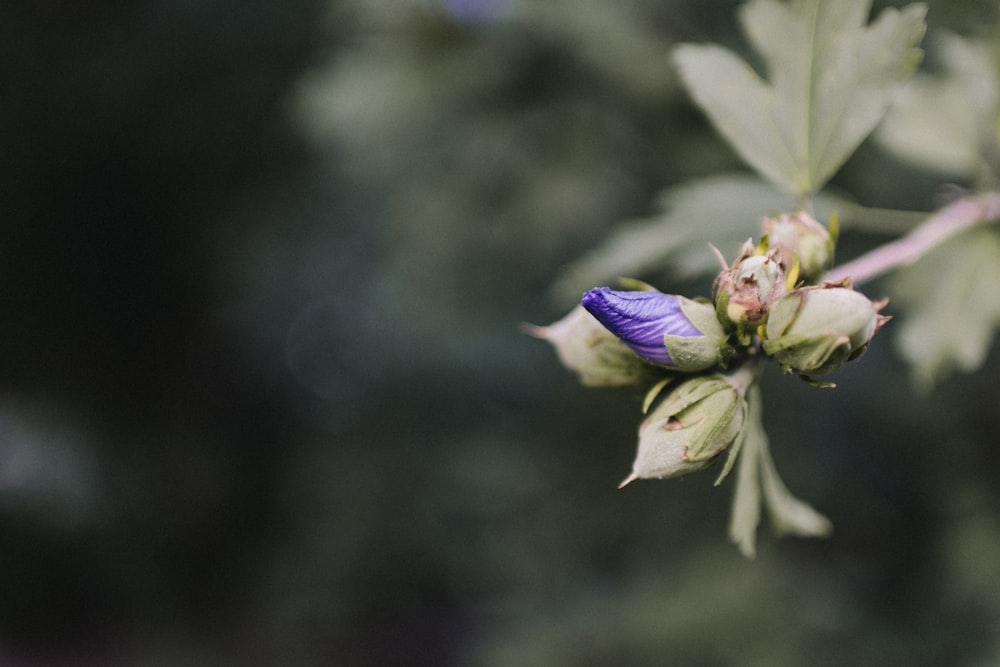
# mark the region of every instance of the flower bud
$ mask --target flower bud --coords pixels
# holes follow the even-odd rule
[[[725,364],[732,351],[727,342],[728,336],[718,321],[713,306],[679,296],[665,294],[655,290],[631,291],[616,291],[606,287],[589,290],[583,297],[582,305],[607,329],[642,358],[669,368],[689,372],[698,371]]]
[[[850,287],[850,280],[838,283],[798,289],[786,295],[772,307],[768,320],[763,348],[765,353],[776,359],[786,371],[798,373],[807,377],[821,376],[839,368],[842,364],[859,356],[865,351],[872,337],[889,318],[877,313],[888,301],[873,302]]]
[[[581,383],[587,386],[627,386],[647,381],[655,376],[655,369],[636,356],[628,347],[606,329],[583,308],[578,306],[562,319],[546,327],[525,325],[521,328],[530,335],[546,340],[552,344],[562,363],[576,373]]]
[[[750,335],[761,325],[765,323],[770,306],[786,293],[786,271],[772,252],[767,251],[764,246],[755,246],[748,240],[740,255],[730,268],[723,271],[716,280],[716,306],[719,319],[730,322],[736,327],[738,337],[743,344],[748,344]]]
[[[746,422],[747,404],[742,392],[724,375],[715,373],[689,378],[680,383],[659,404],[640,426],[638,450],[632,472],[619,486],[623,486],[636,479],[674,477],[705,468],[737,440]]]
[[[775,218],[764,218],[762,225],[762,233],[767,236],[769,249],[775,252],[777,259],[789,270],[797,261],[799,275],[806,283],[816,282],[833,261],[836,226],[836,218],[831,218],[831,226],[834,230],[833,234],[806,212],[801,211],[794,214],[783,214]]]

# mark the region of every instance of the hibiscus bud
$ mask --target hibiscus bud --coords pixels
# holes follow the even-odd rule
[[[786,293],[786,271],[777,257],[763,245],[756,247],[748,240],[740,255],[730,268],[723,271],[716,280],[716,304],[719,319],[730,322],[735,326],[741,343],[748,344],[750,335],[761,325],[765,324],[770,306]]]
[[[725,365],[732,351],[727,342],[728,336],[717,319],[713,306],[680,296],[668,295],[655,290],[618,291],[602,286],[589,291],[583,296],[582,304],[603,326],[644,359],[669,368],[688,372],[704,370],[716,366]]]
[[[809,284],[817,281],[833,260],[836,230],[836,217],[831,219],[832,233],[806,212],[799,212],[794,214],[783,214],[775,218],[764,218],[762,225],[762,233],[767,236],[769,248],[775,253],[778,260],[788,269],[797,264],[800,278]]]
[[[742,391],[726,375],[714,374],[692,377],[681,382],[658,405],[640,426],[638,450],[632,472],[619,486],[623,486],[636,479],[674,477],[705,468],[737,440],[746,422],[747,404]]]
[[[576,373],[581,383],[586,386],[626,386],[648,381],[655,376],[654,368],[639,358],[622,342],[589,314],[584,308],[578,306],[560,320],[546,327],[525,325],[521,328],[527,333],[550,342],[563,364]]]
[[[877,314],[887,301],[874,302],[850,287],[850,280],[837,283],[798,289],[786,295],[772,307],[768,320],[763,348],[765,353],[776,359],[786,371],[798,373],[807,377],[821,376],[839,368],[842,364],[859,356],[866,350],[872,337],[889,318]]]

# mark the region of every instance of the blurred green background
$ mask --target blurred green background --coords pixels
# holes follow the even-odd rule
[[[764,528],[755,561],[745,561],[725,538],[732,484],[713,489],[711,474],[615,489],[632,464],[640,403],[635,392],[582,389],[545,344],[518,333],[520,322],[549,323],[571,307],[549,290],[562,268],[598,243],[619,221],[654,213],[659,190],[689,179],[742,167],[680,91],[668,53],[680,41],[716,41],[743,50],[731,0],[356,0],[87,2],[10,0],[0,8],[0,665],[842,665],[1000,664],[1000,476],[997,348],[978,374],[948,379],[930,396],[911,391],[906,369],[892,352],[890,324],[863,360],[838,372],[836,391],[820,391],[776,374],[765,379],[765,417],[778,467],[791,490],[833,519],[836,534],[829,540],[774,539]],[[833,183],[867,206],[930,210],[942,203],[940,178],[908,168],[865,144]],[[994,1],[930,2],[930,26],[985,36],[998,19]],[[665,291],[707,294],[710,285],[673,283],[666,268],[646,278]],[[849,236],[841,251],[847,257],[884,238]]]

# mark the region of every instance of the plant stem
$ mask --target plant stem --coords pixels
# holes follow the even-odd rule
[[[845,264],[833,268],[822,279],[827,282],[836,282],[845,278],[851,278],[854,284],[859,284],[880,276],[894,269],[914,263],[928,252],[965,229],[1000,218],[1000,192],[964,197],[941,209],[904,237],[881,246]]]
[[[726,375],[727,379],[733,386],[741,397],[746,395],[750,388],[754,386],[760,374],[762,366],[761,362],[759,358],[750,358],[734,371]]]

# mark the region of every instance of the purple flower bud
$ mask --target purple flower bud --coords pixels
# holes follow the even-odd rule
[[[664,335],[688,337],[701,336],[702,332],[691,322],[682,310],[682,297],[662,293],[654,290],[640,291],[616,291],[606,287],[592,289],[584,294],[581,305],[612,333],[643,358],[662,365],[670,366],[675,364],[664,343]]]

